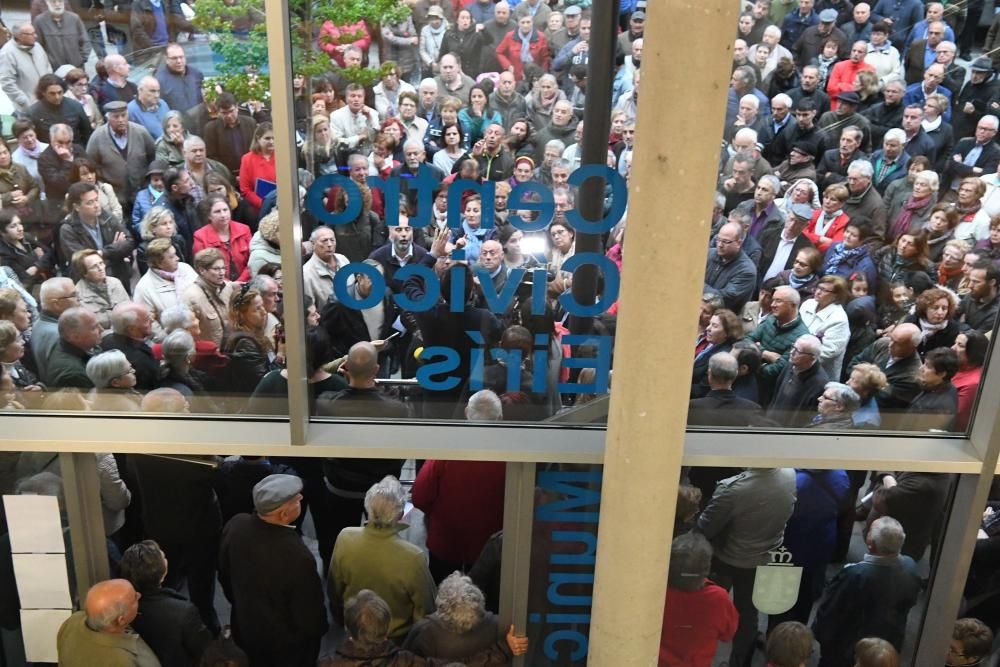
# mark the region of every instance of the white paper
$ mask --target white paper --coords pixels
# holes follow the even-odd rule
[[[57,634],[60,627],[71,614],[71,609],[60,610],[21,610],[21,628],[25,649],[26,657],[28,662],[43,662],[58,663]]]
[[[70,609],[72,605],[69,590],[69,586],[65,554],[13,554],[13,563],[21,609]]]
[[[57,499],[53,496],[29,495],[8,495],[3,497],[9,529],[12,553],[64,553],[65,549]]]
[[[397,316],[396,320],[393,322],[392,327],[394,330],[398,331],[404,335],[407,331],[406,327],[401,320],[401,316]]]

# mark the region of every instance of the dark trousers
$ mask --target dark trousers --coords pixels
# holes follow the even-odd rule
[[[739,624],[733,640],[729,663],[731,667],[750,667],[752,661],[759,620],[758,612],[753,603],[752,596],[756,572],[756,568],[743,568],[732,566],[713,557],[710,579],[727,590],[732,590],[734,604],[739,614]]]
[[[324,572],[328,571],[333,549],[337,538],[344,528],[360,526],[365,512],[363,498],[345,498],[334,494],[327,489],[326,496],[326,502],[327,515],[325,519],[325,526],[322,533],[317,522],[317,535],[319,552],[324,563]]]
[[[466,574],[473,564],[451,562],[437,557],[433,552],[429,552],[429,569],[436,584],[441,585],[439,584],[456,570]]]
[[[164,585],[178,591],[186,580],[189,598],[198,610],[202,620],[214,637],[219,634],[221,627],[214,605],[216,578],[216,564],[219,545],[217,536],[213,539],[204,539],[187,542],[172,542],[168,540],[156,540],[169,560],[169,566]]]
[[[822,594],[825,582],[826,563],[813,565],[803,566],[802,575],[798,597],[794,606],[789,610],[781,614],[770,615],[768,619],[768,632],[782,622],[796,621],[807,626],[813,605]]]

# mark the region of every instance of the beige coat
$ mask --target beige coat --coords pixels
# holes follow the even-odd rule
[[[75,283],[80,305],[93,313],[106,333],[111,333],[111,312],[118,304],[130,301],[128,294],[120,280],[111,276],[106,276],[108,294],[107,299],[96,290],[92,284],[83,279]]]
[[[211,288],[199,278],[182,294],[182,301],[190,307],[199,321],[201,334],[197,338],[221,345],[228,322],[228,305],[233,289],[233,283],[227,283],[216,298],[209,299],[212,292]]]
[[[159,275],[151,268],[141,277],[134,289],[133,301],[146,305],[156,320],[154,324],[154,337],[158,342],[163,336],[163,330],[159,322],[161,313],[166,309],[180,302],[180,296],[178,292],[178,281],[182,292],[196,280],[197,275],[194,269],[186,263],[180,262],[177,271],[177,282],[166,280]]]

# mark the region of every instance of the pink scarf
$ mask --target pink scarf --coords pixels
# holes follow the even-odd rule
[[[890,240],[894,242],[901,235],[908,232],[913,216],[914,212],[925,207],[931,203],[931,196],[916,201],[911,194],[893,223],[889,234]]]

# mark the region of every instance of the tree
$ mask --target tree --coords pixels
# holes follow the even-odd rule
[[[198,30],[212,35],[211,49],[223,59],[217,68],[218,74],[207,82],[213,91],[216,83],[243,102],[253,100],[261,101],[270,98],[270,80],[267,73],[268,49],[263,0],[198,0],[194,24]],[[409,7],[400,0],[289,0],[293,72],[305,76],[308,89],[310,79],[333,70],[335,66],[328,55],[319,48],[317,41],[320,26],[327,21],[339,26],[350,25],[364,19],[374,35],[383,23],[393,24],[403,20],[411,13]],[[389,70],[385,64],[378,68],[351,67],[339,70],[348,81],[368,86],[375,83]],[[344,34],[338,39],[342,44],[358,40],[358,35]]]

